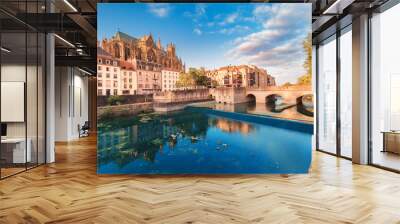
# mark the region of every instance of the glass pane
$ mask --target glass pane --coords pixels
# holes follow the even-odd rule
[[[392,8],[380,14],[375,15],[372,19],[372,72],[372,78],[371,82],[372,88],[372,100],[371,104],[372,112],[371,114],[372,118],[372,163],[393,169],[400,170],[400,105],[399,101],[400,91],[400,66],[398,54],[400,51],[400,43],[399,45],[400,34],[397,30],[393,28],[398,26],[398,21],[400,21],[400,3]]]
[[[341,131],[341,155],[347,157],[352,158],[352,34],[351,29],[345,33],[341,35],[340,40],[340,70],[341,68],[340,77],[340,109]]]
[[[336,42],[335,37],[331,37],[327,42],[320,45],[318,49],[318,110],[318,146],[320,150],[326,151],[332,153],[336,153]]]
[[[26,161],[30,162],[30,155],[31,151],[26,151],[26,135],[25,102],[26,80],[26,34],[21,32],[22,33],[2,33],[1,36],[1,95],[1,122],[2,126],[1,149],[1,171],[2,177],[8,176],[21,171],[25,170]]]
[[[27,141],[28,145],[27,149],[31,152],[27,154],[30,156],[27,164],[28,168],[36,166],[37,164],[38,153],[37,152],[38,148],[37,139],[38,126],[37,113],[38,108],[37,107],[37,87],[38,81],[37,83],[38,66],[37,68],[38,59],[37,55],[38,51],[37,47],[38,43],[38,38],[37,33],[33,32],[31,33],[27,33],[27,51],[28,55],[27,60],[27,80],[26,85],[27,91],[26,98],[27,108],[26,106],[27,114]]]

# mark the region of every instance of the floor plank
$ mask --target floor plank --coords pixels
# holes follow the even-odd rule
[[[368,166],[353,165],[351,162],[318,152],[314,153],[310,173],[303,175],[262,175],[194,176],[164,176],[96,175],[96,140],[94,136],[65,144],[56,144],[56,163],[40,167],[0,181],[0,223],[400,223],[400,175]]]

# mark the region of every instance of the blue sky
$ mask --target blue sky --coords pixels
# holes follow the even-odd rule
[[[311,4],[246,3],[233,4],[229,3],[211,3],[207,4],[199,3],[178,3],[174,4],[148,3],[103,3],[98,5],[98,39],[108,38],[112,36],[119,30],[135,37],[139,37],[151,33],[156,41],[160,38],[163,46],[171,42],[175,43],[177,54],[186,63],[187,67],[204,67],[210,69],[228,65],[247,64],[252,64],[266,69],[271,75],[275,76],[279,84],[289,81],[296,82],[297,78],[305,73],[303,66],[305,55],[302,46],[302,42],[311,30]]]

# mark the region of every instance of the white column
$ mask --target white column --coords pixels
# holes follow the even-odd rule
[[[46,70],[46,105],[47,103],[46,110],[46,152],[46,163],[51,163],[55,161],[55,147],[54,143],[55,123],[55,43],[53,34],[47,34],[46,39],[46,47],[47,51],[46,54],[46,61],[47,65]]]
[[[353,96],[352,105],[352,159],[354,163],[361,164],[368,164],[368,15],[365,14],[353,19],[352,30],[352,50],[353,54],[352,57],[352,71],[353,75],[352,80],[352,92]]]
[[[316,88],[317,85],[316,80],[317,82],[316,75],[317,75],[316,72],[316,50],[317,50],[315,45],[312,45],[312,90],[314,98],[314,111],[316,111],[316,101],[317,103],[316,95],[317,97]],[[314,113],[314,121],[313,123],[314,127],[312,139],[312,150],[316,150],[316,135],[317,137],[316,128],[317,123],[316,119],[316,115]]]

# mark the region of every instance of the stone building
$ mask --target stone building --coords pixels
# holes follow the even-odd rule
[[[206,76],[212,80],[216,80],[219,86],[232,87],[262,88],[270,86],[276,86],[275,78],[267,73],[265,69],[258,68],[257,66],[251,65],[239,65],[237,66],[227,66],[223,67],[213,70],[206,71]]]
[[[119,95],[120,89],[120,68],[119,61],[113,58],[111,55],[100,48],[98,48],[97,51],[97,87],[98,95]]]
[[[178,82],[180,72],[175,70],[167,70],[163,69],[162,72],[162,91],[172,91],[177,89],[176,83]]]
[[[119,61],[123,61],[132,65],[133,70],[136,71],[137,77],[137,93],[141,94],[144,93],[151,93],[161,91],[163,86],[162,70],[174,72],[172,76],[165,79],[168,83],[169,87],[169,81],[182,71],[185,71],[185,66],[180,58],[176,56],[175,47],[173,43],[168,44],[165,49],[161,44],[160,38],[156,44],[151,34],[144,36],[140,38],[136,38],[122,32],[117,32],[111,39],[105,39],[101,41],[101,47],[114,58]]]
[[[133,95],[137,94],[138,89],[136,88],[138,87],[137,82],[137,74],[133,67],[130,63],[124,61],[120,61],[120,88],[119,95]]]

